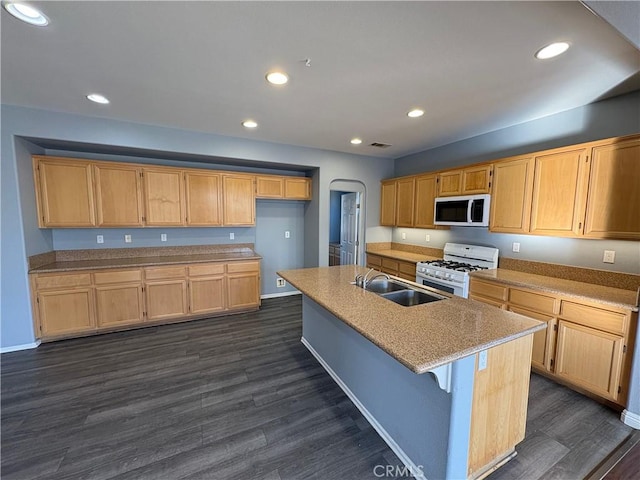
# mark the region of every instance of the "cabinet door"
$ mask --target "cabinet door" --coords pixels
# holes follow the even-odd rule
[[[414,223],[414,198],[415,178],[409,178],[405,179],[397,180],[397,184],[396,219],[396,226],[403,227],[413,227]]]
[[[533,185],[533,157],[502,161],[494,164],[492,192],[490,214],[490,231],[494,232],[515,233],[528,233],[530,224],[531,200]]]
[[[251,226],[255,224],[255,207],[254,184],[253,176],[223,175],[223,221],[224,225]]]
[[[415,217],[414,226],[418,228],[437,228],[434,224],[434,216],[436,192],[437,187],[436,180],[436,175],[427,175],[425,176],[420,176],[415,179]]]
[[[623,352],[623,337],[575,324],[561,319],[558,324],[558,335],[555,373],[576,385],[596,394],[609,399],[617,400],[619,395],[618,391],[620,380]]]
[[[579,149],[536,157],[530,229],[531,233],[555,236],[576,236],[581,234],[582,230],[585,210],[589,169],[585,149]]]
[[[36,176],[36,191],[38,202],[40,227],[96,227],[94,193],[91,164],[85,161],[81,161],[50,159],[46,160],[39,157],[34,157],[34,165]]]
[[[592,150],[591,171],[584,234],[588,237],[601,238],[640,239],[640,139],[597,147]]]
[[[97,225],[105,227],[130,226],[141,226],[143,222],[143,209],[141,187],[140,183],[141,169],[134,167],[105,164],[103,165],[93,165],[96,184]]]
[[[256,176],[256,198],[271,198],[280,199],[284,197],[284,178],[277,176]]]
[[[95,330],[93,292],[91,288],[75,288],[77,289],[44,291],[38,293],[38,302],[40,323],[43,336],[51,336]]]
[[[144,192],[146,216],[146,224],[152,226],[177,226],[184,225],[184,195],[182,179],[182,171],[175,169],[161,169],[143,168],[144,188]]]
[[[284,182],[284,196],[286,199],[311,200],[311,178],[305,178],[285,177]]]
[[[380,218],[380,224],[383,226],[395,226],[396,222],[396,183],[395,179],[390,181],[385,181],[381,182],[381,195]]]
[[[147,318],[152,320],[186,315],[188,311],[187,292],[187,282],[183,279],[174,279],[155,282],[150,282],[145,285],[146,294]]]
[[[110,327],[122,325],[134,324],[143,322],[143,303],[142,284],[135,284],[100,286],[96,286],[96,303],[97,321],[99,327]]]
[[[532,358],[531,362],[533,366],[543,370],[552,371],[554,347],[555,345],[555,328],[557,328],[557,321],[555,317],[550,316],[529,310],[520,308],[513,306],[509,306],[508,310],[546,323],[548,327],[544,330],[538,331],[534,333],[533,343]]]
[[[451,196],[460,195],[462,191],[463,182],[462,184],[463,170],[455,170],[453,171],[443,172],[438,175],[438,196]]]
[[[253,272],[239,273],[229,274],[227,277],[228,292],[227,303],[229,309],[256,307],[260,306],[260,286],[259,273]]]
[[[190,313],[195,314],[223,311],[225,310],[225,280],[224,276],[206,277],[190,278],[189,285]]]
[[[219,174],[199,173],[185,172],[186,214],[186,224],[192,226],[218,226],[222,225],[221,204],[220,200],[221,194],[221,178]]]
[[[489,193],[491,185],[492,165],[482,165],[482,166],[466,168],[463,170],[462,187],[462,195]]]

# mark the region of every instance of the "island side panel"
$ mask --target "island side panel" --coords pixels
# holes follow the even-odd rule
[[[401,450],[411,463],[428,478],[445,478],[446,474],[452,401],[452,395],[440,389],[434,377],[430,374],[417,375],[306,296],[303,296],[303,341],[314,351],[339,379],[357,399],[354,403],[361,404]]]

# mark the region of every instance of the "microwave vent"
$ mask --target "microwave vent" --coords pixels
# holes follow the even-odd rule
[[[393,145],[389,144],[377,142],[374,142],[369,145],[371,146],[379,148],[387,148]]]

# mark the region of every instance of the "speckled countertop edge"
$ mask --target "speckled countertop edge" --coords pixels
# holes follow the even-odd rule
[[[638,312],[637,297],[637,292],[587,283],[574,281],[498,268],[494,270],[485,270],[470,273],[471,278],[484,279],[510,286],[522,287],[572,298],[580,299],[631,310]]]
[[[277,273],[304,294],[415,373],[420,374],[489,348],[511,341],[545,328],[544,323],[478,302],[453,296],[446,300],[410,307],[404,307],[350,284],[357,273],[365,273],[366,269],[356,266],[350,266],[327,267],[282,271]]]
[[[442,257],[437,257],[426,255],[391,249],[386,250],[367,250],[366,253],[376,255],[393,259],[398,260],[408,261],[414,263],[427,260],[440,260]]]
[[[44,265],[30,270],[29,273],[49,273],[101,269],[128,268],[168,265],[202,263],[244,260],[258,260],[263,258],[252,250],[251,251],[202,254],[192,255],[181,255],[123,258],[68,261],[62,261]]]

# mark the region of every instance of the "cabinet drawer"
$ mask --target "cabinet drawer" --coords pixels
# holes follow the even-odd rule
[[[225,273],[225,263],[216,263],[214,264],[191,265],[188,268],[189,277],[190,276],[220,275]]]
[[[384,270],[393,271],[397,272],[399,269],[399,262],[397,261],[386,258],[382,258],[382,267]]]
[[[145,279],[149,280],[171,278],[178,278],[185,277],[186,270],[185,266],[181,266],[161,267],[145,268]]]
[[[368,254],[367,257],[367,262],[368,266],[376,266],[378,267],[382,265],[382,257],[375,255]]]
[[[227,273],[253,272],[259,271],[259,261],[253,261],[251,262],[235,262],[227,264]]]
[[[399,271],[401,274],[405,274],[411,277],[415,280],[416,274],[416,266],[414,263],[404,262],[399,262]]]
[[[64,287],[72,287],[87,286],[91,285],[91,277],[89,273],[83,273],[81,274],[53,275],[41,276],[36,277],[36,285],[38,289],[42,289]]]
[[[511,288],[509,294],[509,302],[516,305],[523,306],[538,312],[554,314],[554,308],[556,300],[554,297],[544,295],[532,292]]]
[[[507,287],[498,284],[482,282],[472,278],[470,285],[470,289],[472,294],[495,299],[503,301],[507,299]]]
[[[121,283],[136,282],[140,282],[142,278],[141,270],[137,269],[136,270],[116,271],[107,271],[94,273],[94,281],[96,285],[109,284]]]
[[[505,305],[501,300],[488,298],[486,297],[476,295],[472,293],[469,294],[469,299],[473,300],[489,305],[494,306],[501,309],[505,309]]]
[[[560,314],[561,317],[581,325],[587,326],[617,334],[624,334],[625,328],[626,315],[621,313],[580,304],[563,300],[561,303]]]

